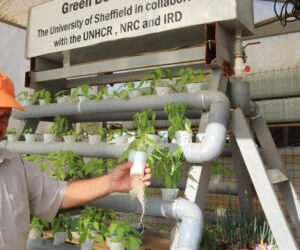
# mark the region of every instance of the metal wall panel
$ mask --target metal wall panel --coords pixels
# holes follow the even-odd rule
[[[272,36],[244,41],[243,43],[244,45],[252,41],[259,41],[262,43],[260,44],[247,47],[246,51],[247,57],[247,64],[251,66],[252,73],[266,72],[270,71],[286,69],[291,68],[295,68],[300,67],[300,51],[299,46],[300,36],[300,32],[295,32],[297,33],[292,33],[281,35]]]
[[[257,101],[256,103],[258,104],[260,111],[267,122],[268,123],[285,123],[300,122],[300,96],[295,98],[277,99],[269,100]]]
[[[248,79],[250,83],[250,95],[252,100],[256,100],[260,99],[284,97],[291,97],[300,96],[300,68],[295,68],[291,69],[284,69],[258,73],[249,75]]]

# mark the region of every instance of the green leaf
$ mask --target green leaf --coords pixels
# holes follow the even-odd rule
[[[138,250],[140,245],[140,244],[139,240],[135,237],[130,235],[129,238],[129,249],[132,250]]]
[[[129,95],[129,91],[127,90],[123,90],[121,93],[120,98],[123,99],[128,99]]]
[[[109,228],[109,234],[112,235],[116,230],[118,225],[114,222],[112,223],[111,224]]]
[[[90,222],[90,218],[85,218],[83,222],[84,227],[88,227],[88,226]]]
[[[85,231],[81,233],[79,238],[79,242],[80,244],[85,240],[87,239],[88,233],[89,232]]]
[[[98,234],[95,236],[95,240],[99,243],[102,244],[104,241],[104,239],[102,235]]]
[[[99,223],[97,222],[93,222],[93,226],[97,232],[99,229]]]
[[[133,82],[128,82],[127,85],[128,89],[133,90],[135,86]]]
[[[165,178],[165,182],[166,188],[172,188],[173,186],[173,184],[172,179],[170,175],[166,175]]]
[[[73,237],[72,233],[69,231],[70,232],[67,232],[69,242],[70,241],[72,241]]]
[[[187,119],[185,119],[185,130],[191,133],[192,132],[191,127],[192,124],[191,120]]]
[[[120,97],[119,93],[117,91],[113,91],[113,95],[116,97]]]
[[[124,234],[124,228],[120,227],[118,227],[117,230],[117,236],[122,237]]]

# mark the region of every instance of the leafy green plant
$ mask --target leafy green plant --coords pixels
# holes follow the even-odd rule
[[[65,95],[66,91],[67,90],[60,90],[62,91],[58,91],[55,95],[56,99],[59,97],[61,97]]]
[[[144,110],[140,112],[136,112],[134,116],[134,123],[137,129],[137,136],[141,136],[144,134],[155,134],[155,129],[151,122],[154,122],[155,120],[156,115],[154,111],[153,110],[148,108],[149,109],[144,109]]]
[[[46,104],[49,104],[50,103],[52,99],[50,91],[43,89],[41,90],[39,90],[35,92],[35,97],[36,99],[40,99],[45,100]]]
[[[220,243],[216,237],[216,225],[208,223],[204,223],[204,228],[201,243],[201,249],[206,250],[219,250],[220,248]]]
[[[145,82],[150,82],[151,92],[152,94],[154,91],[155,87],[168,87],[172,88],[173,86],[169,84],[165,83],[167,82],[163,80],[166,79],[172,80],[172,74],[170,70],[168,69],[155,68],[155,69],[149,71],[143,78],[141,82],[142,86]]]
[[[25,160],[36,163],[37,162],[40,160],[42,161],[46,161],[44,160],[48,157],[44,155],[30,154],[22,154],[22,158]]]
[[[67,169],[68,163],[66,159],[65,154],[63,151],[51,151],[48,155],[49,167],[47,172],[50,177],[59,180],[66,180],[67,178]]]
[[[108,86],[104,86],[106,87],[101,88],[97,93],[96,95],[92,95],[90,96],[90,100],[94,100],[99,101],[105,97],[103,96],[108,96]]]
[[[234,170],[227,166],[223,166],[224,174],[225,175],[230,177],[234,176],[235,173]]]
[[[214,163],[213,161],[211,173],[213,175],[217,175],[222,173],[222,168],[220,164],[216,161]]]
[[[12,129],[7,129],[6,134],[10,134],[15,135],[17,134],[17,131],[15,129],[11,128]]]
[[[263,246],[275,246],[276,244],[270,228],[265,219],[264,216],[260,215],[256,216],[253,220],[249,220],[245,218],[240,214],[229,212],[224,216],[217,218],[217,224],[216,228],[215,235],[220,244],[227,246],[230,245],[236,245],[240,249],[245,249],[243,248],[252,249],[258,245]]]
[[[31,154],[22,154],[22,158],[25,160],[32,162],[36,165],[43,171],[47,171],[48,169],[48,167],[47,156],[43,155]]]
[[[133,90],[139,89],[141,86],[141,84],[139,84],[136,88],[134,82],[130,81],[126,83],[125,86],[128,90],[132,91]]]
[[[157,161],[152,165],[155,165],[154,169],[154,173],[157,179],[163,181],[165,187],[168,188],[172,189],[177,188],[178,184],[179,184],[182,171],[182,164],[185,160],[184,155],[180,147],[176,148],[173,152],[170,152],[168,148],[161,149],[155,148],[154,152],[153,153],[153,158]]]
[[[116,211],[115,211],[111,209],[102,209],[104,208],[100,209],[103,211],[103,220],[105,220],[106,224],[107,224],[116,219],[117,215]]]
[[[35,93],[32,93],[27,91],[23,91],[19,93],[16,98],[17,98],[18,101],[22,102],[26,100],[28,100],[28,101],[33,103],[36,99],[36,97]]]
[[[119,162],[123,162],[124,160],[128,158],[130,152],[133,151],[140,151],[148,153],[147,159],[150,161],[150,164],[153,164],[154,160],[149,152],[148,152],[151,146],[152,149],[157,148],[158,148],[158,144],[156,142],[149,138],[148,134],[155,134],[155,129],[151,123],[151,121],[155,121],[155,113],[153,110],[149,109],[144,109],[143,111],[135,113],[134,118],[134,122],[137,128],[137,132],[136,139],[131,142],[128,147],[126,151],[123,152],[119,158]]]
[[[91,88],[91,86],[87,84],[83,84],[79,86],[73,90],[71,96],[70,94],[70,99],[73,100],[77,98],[78,96],[82,96],[89,97],[89,92]]]
[[[126,83],[121,85],[120,86],[117,90],[113,91],[113,95],[118,98],[120,98],[126,100],[130,98],[130,92],[135,91],[133,90],[140,91],[143,84],[142,82],[137,86],[135,86],[135,83],[131,81],[130,81]]]
[[[64,90],[60,90],[62,91],[58,91],[55,95],[55,100],[56,100],[61,97],[63,97],[66,93],[68,91]]]
[[[176,131],[185,130],[191,133],[192,133],[191,126],[191,120],[185,117],[187,106],[185,103],[181,102],[179,103],[171,103],[167,104],[164,108],[164,111],[168,114],[168,118],[170,125],[168,129],[168,135],[171,139],[175,138],[176,132]]]
[[[95,239],[97,242],[102,243],[104,239],[104,236],[107,232],[107,228],[104,222],[103,223],[103,219],[105,216],[106,210],[105,210],[98,208],[90,207],[86,206],[82,211],[79,218],[77,222],[78,224],[80,238],[79,236],[79,243],[81,244],[84,240],[89,239]]]
[[[72,240],[72,235],[71,233],[73,228],[73,224],[71,215],[68,213],[59,213],[51,222],[51,229],[54,236],[55,233],[62,232],[67,232],[69,240]]]
[[[50,177],[61,180],[72,180],[83,179],[85,178],[84,163],[81,156],[70,150],[66,151],[51,151],[48,155],[48,160],[52,167],[48,169],[48,173]]]
[[[55,136],[60,138],[66,133],[70,130],[70,126],[71,126],[69,121],[66,117],[56,116],[55,115],[54,122],[54,123],[50,129],[49,128],[49,133],[54,134]]]
[[[83,84],[79,86],[80,93],[78,94],[80,95],[84,95],[82,96],[88,97],[90,89],[92,89],[90,88],[92,87],[87,84]]]
[[[109,142],[117,136],[118,137],[120,137],[124,135],[129,136],[131,136],[131,134],[129,134],[127,129],[119,128],[121,129],[116,129],[108,130],[108,134],[107,141]]]
[[[271,230],[270,227],[266,221],[265,221],[263,216],[261,216],[255,219],[259,221],[257,224],[259,224],[255,226],[257,226],[259,235],[258,235],[260,242],[260,246],[270,245],[275,246],[276,244],[276,242]]]
[[[117,89],[113,91],[113,95],[118,98],[125,100],[129,99],[129,92],[130,90],[126,88],[126,84],[121,84],[118,89]],[[129,85],[132,91],[133,89],[134,91],[134,83],[132,82],[131,81]]]
[[[99,135],[102,139],[107,134],[108,130],[105,128],[103,128],[96,124],[89,124],[85,127],[84,132],[88,135]]]
[[[63,136],[74,136],[76,139],[78,135],[74,129],[71,129],[63,133]]]
[[[214,175],[218,175],[225,174],[223,175],[228,176],[230,177],[234,175],[234,170],[227,166],[223,165],[223,167],[218,161],[214,161],[212,165],[212,169],[211,174]]]
[[[108,172],[115,167],[115,166],[117,162],[117,160],[113,159],[106,159],[105,162],[105,171]]]
[[[129,98],[129,91],[127,90],[123,90],[119,92],[116,90],[114,91],[113,92],[113,96],[117,97],[115,98],[120,98],[124,100],[130,99]]]
[[[105,161],[103,159],[91,158],[87,161],[87,162],[84,167],[85,176],[88,176],[95,177],[103,175],[103,174],[105,170]]]
[[[39,232],[42,232],[43,230],[48,228],[49,227],[49,223],[47,221],[43,220],[36,216],[33,216],[31,220],[29,228],[31,229],[35,229]]]
[[[29,129],[25,129],[23,133],[24,135],[27,134],[33,134],[32,128],[27,128]]]
[[[17,133],[15,129],[11,128],[11,129],[6,130],[6,137],[9,142],[13,142],[18,140],[19,135]]]
[[[115,220],[110,224],[108,232],[109,233],[105,234],[111,238],[111,242],[122,243],[123,246],[128,249],[133,250],[138,250],[142,242],[139,236],[139,232],[134,228],[130,226],[130,224],[126,221]]]
[[[137,138],[130,143],[127,148],[120,156],[118,160],[118,163],[124,162],[127,158],[128,160],[129,153],[132,151],[140,151],[145,152],[147,153],[150,147],[157,148],[158,146],[156,142],[151,139],[145,134],[143,135],[142,135]],[[151,159],[151,154],[148,154],[147,156],[147,160],[148,160],[155,161]]]
[[[191,68],[181,68],[178,73],[179,77],[175,83],[183,85],[181,84],[197,83],[206,81],[206,77],[203,70],[201,69],[195,71]]]
[[[35,132],[34,134],[31,128],[27,128],[29,129],[25,129],[22,135],[24,136],[25,140],[25,141],[30,142],[35,141]]]

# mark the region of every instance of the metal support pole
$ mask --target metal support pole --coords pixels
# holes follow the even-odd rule
[[[288,178],[288,174],[284,166],[280,156],[278,153],[276,146],[273,140],[270,132],[265,121],[262,116],[257,116],[252,119],[252,125],[256,134],[257,138],[259,141],[262,149],[263,155],[266,159],[268,163],[269,169],[277,169],[281,171]],[[296,229],[298,235],[300,235],[300,205],[298,196],[294,187],[291,181],[288,179],[285,181],[278,183],[279,192],[281,193],[281,196],[284,201],[287,208],[292,221]]]
[[[266,217],[280,249],[285,249],[294,250],[299,249],[290,229],[283,211],[277,198],[276,193],[270,181],[256,145],[253,139],[246,120],[240,108],[238,108],[232,111],[231,122],[232,129],[241,153],[258,196]]]
[[[254,213],[254,209],[253,200],[254,194],[253,189],[251,186],[251,181],[248,173],[243,159],[240,151],[237,144],[235,137],[231,135],[230,138],[230,144],[232,152],[233,166],[234,164],[235,173],[237,181],[239,199],[241,212],[243,217],[249,219],[254,218],[255,214]]]

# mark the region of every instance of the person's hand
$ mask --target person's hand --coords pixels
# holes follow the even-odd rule
[[[131,183],[130,170],[133,164],[132,162],[127,162],[122,164],[121,164],[114,168],[110,174],[110,179],[111,191],[114,192],[127,192],[131,190]],[[151,178],[151,173],[150,169],[147,164],[145,168],[145,173],[143,179],[142,179],[144,183],[145,187],[150,186],[151,183],[149,181]]]

